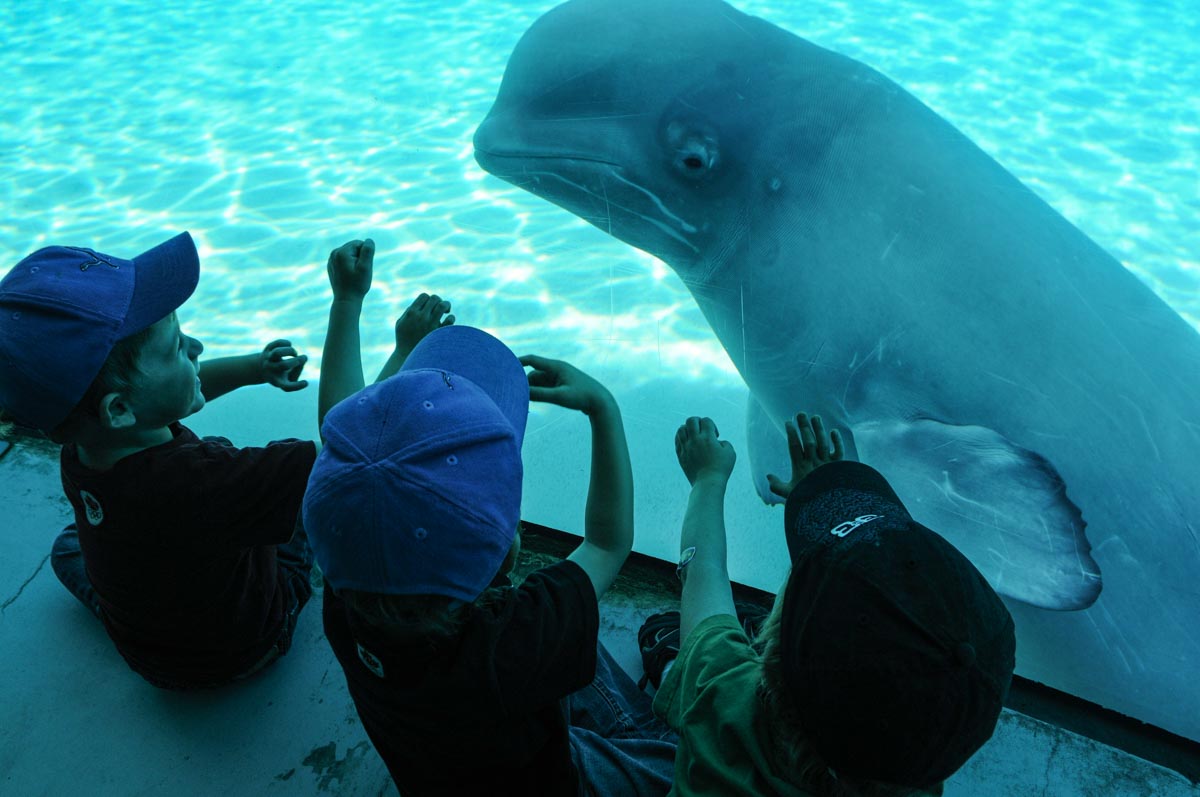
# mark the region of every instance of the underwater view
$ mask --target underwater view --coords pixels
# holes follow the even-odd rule
[[[364,369],[372,374],[393,348],[392,323],[423,290],[451,300],[458,323],[488,329],[515,351],[568,360],[607,384],[623,410],[637,487],[637,551],[674,562],[687,490],[671,441],[687,415],[712,416],[739,456],[725,506],[733,579],[774,592],[789,570],[780,509],[759,499],[766,474],[787,467],[781,420],[798,411],[820,412],[849,436],[854,454],[887,474],[914,515],[962,549],[1006,600],[1018,627],[1018,673],[1193,739],[1200,739],[1200,602],[1193,577],[1200,564],[1200,409],[1200,69],[1194,56],[1200,20],[1186,0],[1043,3],[1021,0],[736,3],[736,9],[780,28],[777,52],[744,54],[701,13],[657,21],[647,32],[621,22],[637,4],[614,0],[603,19],[569,18],[521,37],[555,2],[188,3],[11,4],[0,10],[4,111],[0,118],[0,250],[10,265],[38,247],[64,243],[128,257],[186,229],[200,248],[201,281],[178,318],[211,357],[246,353],[282,337],[310,356],[304,378],[317,380],[330,300],[325,258],[347,239],[373,237],[378,249],[362,322]],[[577,533],[581,525],[589,453],[587,427],[553,407],[533,406],[525,447],[525,519]],[[188,424],[246,443],[317,435],[312,387],[299,396],[208,408]],[[693,189],[663,178],[648,143],[666,143]],[[807,72],[850,75],[837,90],[814,88]]]

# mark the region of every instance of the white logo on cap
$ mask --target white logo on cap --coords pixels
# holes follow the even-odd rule
[[[86,518],[90,525],[97,526],[103,522],[104,516],[103,510],[98,500],[95,496],[86,491],[80,490],[80,497],[84,505],[85,509]]]
[[[859,527],[874,520],[879,519],[884,516],[872,514],[856,517],[853,521],[847,521],[842,523],[831,529],[830,533],[836,537],[843,538]]]

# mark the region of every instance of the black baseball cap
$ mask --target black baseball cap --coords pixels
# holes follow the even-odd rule
[[[784,596],[781,634],[783,680],[809,742],[835,772],[915,788],[938,784],[959,769],[992,735],[1010,684],[1015,662],[1014,624],[1008,611],[981,573],[951,543],[913,519],[880,472],[858,462],[840,461],[819,467],[795,487],[786,504],[785,523],[792,568]]]

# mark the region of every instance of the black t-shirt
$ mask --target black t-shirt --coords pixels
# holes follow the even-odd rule
[[[286,440],[263,447],[237,448],[224,438],[201,438],[176,422],[171,441],[125,457],[104,473],[81,465],[74,444],[62,447],[61,473],[64,490],[73,507],[86,571],[100,601],[107,631],[130,666],[151,680],[182,686],[202,686],[225,681],[253,666],[278,639],[284,619],[284,597],[278,577],[275,545],[290,541],[316,451],[312,441]]]
[[[578,776],[571,760],[564,697],[590,684],[595,674],[599,609],[590,579],[578,565],[565,560],[532,573],[519,588],[504,588],[498,600],[472,608],[457,640],[436,650],[414,651],[411,646],[391,648],[356,620],[330,588],[325,590],[323,612],[325,633],[343,669],[362,724],[404,797],[439,795],[511,795],[549,797],[578,794]]]

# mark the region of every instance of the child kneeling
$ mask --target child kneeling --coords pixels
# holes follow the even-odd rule
[[[710,419],[689,418],[676,434],[678,460],[692,487],[681,536],[683,586],[678,656],[665,672],[649,672],[652,682],[663,678],[653,706],[680,734],[674,795],[871,795],[879,797],[942,794],[942,783],[991,737],[1011,680],[1015,654],[1014,624],[1005,607],[977,569],[946,540],[913,520],[884,478],[869,466],[842,460],[841,441],[836,431],[830,446],[819,418],[799,414],[787,427],[793,472],[789,482],[770,476],[771,489],[786,500],[785,531],[792,569],[752,646],[736,615],[727,569],[722,499],[736,456]]]

